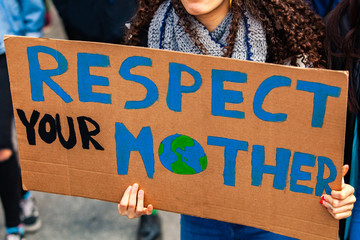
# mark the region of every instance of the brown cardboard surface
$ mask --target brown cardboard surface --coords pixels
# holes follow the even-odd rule
[[[338,174],[335,181],[330,182],[330,188],[339,189],[341,184],[341,168],[343,160],[347,97],[347,76],[346,72],[299,68],[180,53],[142,48],[106,44],[18,37],[6,37],[5,41],[19,146],[22,171],[24,184],[28,189],[118,202],[127,186],[137,181],[146,193],[146,203],[151,203],[159,209],[251,226],[301,239],[337,239],[338,224],[319,203],[320,199],[315,193],[315,187],[318,182],[319,157],[326,157],[334,163]],[[207,157],[207,168],[196,174],[176,174],[165,167],[159,159],[159,147],[164,139],[175,134],[186,135],[196,140],[202,147]],[[46,84],[42,82],[44,100],[34,99],[31,89],[35,90],[35,85],[31,85],[29,61],[34,65],[27,51],[34,46],[44,46],[62,54],[67,62],[67,72],[51,78],[73,99],[68,104]],[[118,175],[119,148],[128,142],[117,140],[116,123],[121,123],[136,138],[145,127],[151,130],[154,156],[154,173],[149,178],[141,154],[137,151],[131,151],[127,174]],[[79,53],[98,54],[109,58],[109,66],[90,67],[89,74],[108,78],[109,86],[93,83],[92,92],[111,94],[111,104],[80,101],[79,90]],[[167,100],[170,76],[174,77],[174,73],[169,70],[171,63],[186,65],[200,74],[202,81],[199,90],[189,93],[182,93],[181,111],[170,110]],[[242,103],[225,103],[225,109],[244,112],[245,118],[218,116],[211,111],[220,105],[211,98],[220,93],[215,85],[213,69],[240,72],[246,75],[246,82],[235,82],[230,79],[224,79],[223,85],[226,90],[242,92],[244,99]],[[265,165],[277,165],[276,153],[279,148],[290,151],[289,166],[281,171],[286,178],[284,191],[274,188],[274,174],[264,174],[260,185],[253,184],[253,173],[259,170],[252,161],[252,154],[261,144],[265,150]],[[148,93],[144,85],[124,79],[119,71],[126,61],[134,56],[146,58],[149,63],[131,69],[130,74],[146,77],[152,81],[158,90],[158,98],[151,106],[141,109],[125,109],[127,101],[142,101]],[[323,84],[341,89],[339,97],[327,97],[325,113],[322,127],[312,127],[314,93],[298,90],[300,81]],[[266,97],[261,109],[271,113],[287,113],[286,121],[275,122],[261,120],[254,112],[254,98],[261,84],[272,75],[290,79],[290,86],[274,88]],[[59,113],[62,133],[66,141],[69,137],[68,116],[73,119],[77,145],[67,150],[61,145],[58,134],[53,142],[47,144],[39,135],[39,125],[46,113],[54,118]],[[92,137],[105,149],[97,151],[91,141],[88,149],[83,148],[77,119],[81,116],[89,117],[99,124],[100,132]],[[314,166],[300,166],[300,171],[310,173],[311,180],[290,181],[297,177],[293,159],[295,151],[315,156]],[[19,117],[18,110],[23,110],[28,121],[34,110],[39,111],[39,118],[34,126],[36,145],[29,145],[26,128]],[[59,54],[38,53],[41,72],[58,68]],[[231,144],[240,144],[239,140],[248,143],[247,150],[236,150],[236,166],[231,168]],[[181,85],[191,87],[195,82],[190,73],[182,72]],[[311,194],[295,191],[289,186],[297,184],[313,190]],[[176,152],[180,155],[193,152],[192,148],[184,148],[185,153],[176,147]],[[234,177],[228,171],[223,177],[224,169],[236,171]],[[146,150],[150,147],[143,142],[138,142]],[[47,121],[46,132],[51,133],[51,127]],[[331,171],[325,166],[325,179]],[[225,139],[226,147],[218,145]],[[88,124],[89,131],[94,130],[94,126]],[[280,77],[272,83],[281,81]]]

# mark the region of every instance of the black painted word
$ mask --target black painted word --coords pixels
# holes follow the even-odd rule
[[[67,140],[63,136],[61,123],[59,114],[56,114],[55,118],[49,114],[45,114],[39,122],[38,127],[38,133],[40,137],[44,142],[49,144],[53,143],[56,139],[58,137],[61,144],[64,148],[68,149],[72,149],[76,145],[77,141],[75,130],[74,121],[72,117],[67,117],[68,126],[69,132],[69,136]],[[96,150],[105,150],[93,137],[100,133],[100,127],[98,123],[92,119],[84,116],[79,116],[77,119],[83,149],[89,149],[90,141]],[[17,109],[17,113],[22,123],[26,128],[27,138],[29,145],[36,145],[36,139],[35,126],[39,119],[40,115],[38,111],[34,110],[29,120],[26,116],[24,111],[20,109]],[[89,131],[89,125],[92,125],[93,130]]]

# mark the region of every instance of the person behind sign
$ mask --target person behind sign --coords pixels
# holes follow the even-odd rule
[[[331,10],[335,8],[340,1],[341,0],[310,0],[309,2],[311,5],[314,11],[322,17],[325,17]]]
[[[141,0],[139,4],[139,8],[127,33],[126,44],[145,46],[152,48],[171,50],[190,53],[227,57],[238,59],[298,66],[321,67],[325,62],[323,56],[324,25],[320,17],[313,13],[309,5],[301,0],[288,1],[284,0],[273,1],[268,0],[165,0],[149,1]],[[181,219],[181,239],[192,239],[293,239],[255,228],[213,220],[183,215]],[[355,200],[353,187],[344,183],[341,191],[332,191],[332,195],[323,195],[320,203],[337,219],[345,218],[350,216]],[[132,218],[150,214],[153,209],[153,205],[143,206],[144,192],[137,183],[127,188],[118,206],[119,213]],[[343,175],[347,172],[348,166],[344,166]]]
[[[351,166],[351,170],[345,181],[350,183],[356,190],[356,197],[360,199],[360,190],[359,145],[359,125],[360,99],[360,23],[360,0],[343,0],[330,14],[327,20],[326,33],[326,47],[328,58],[328,67],[337,70],[349,70],[349,94],[345,148],[345,162]],[[343,239],[349,239],[351,240],[358,239],[360,235],[360,202],[356,201],[352,216],[346,220],[346,224],[342,225]]]
[[[18,35],[23,35],[36,37],[40,37],[44,21],[44,14],[45,10],[43,0],[0,0],[0,197],[4,208],[6,229],[6,240],[16,240],[23,239],[24,235],[24,227],[27,232],[39,230],[41,223],[34,198],[30,192],[22,190],[20,170],[17,157],[12,139],[12,122],[13,112],[10,93],[10,88],[8,72],[6,61],[5,50],[3,38],[5,34]]]

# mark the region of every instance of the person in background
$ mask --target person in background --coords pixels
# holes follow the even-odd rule
[[[341,0],[310,0],[310,3],[314,11],[322,17],[324,17],[333,9],[334,9]]]
[[[137,0],[56,0],[52,0],[62,20],[67,35],[70,40],[93,41],[97,42],[116,43],[122,42],[126,22],[133,16],[137,8]]]
[[[69,39],[74,40],[90,41],[110,43],[122,43],[124,38],[123,34],[127,23],[137,10],[137,0],[52,0],[63,22],[65,30]],[[141,217],[137,233],[137,240],[153,240],[161,238],[161,222],[157,212],[155,210],[152,215]]]
[[[43,29],[46,33],[46,29],[50,28],[52,22],[52,18],[50,10],[50,0],[43,0],[45,7],[45,21]]]
[[[350,165],[350,173],[345,179],[346,182],[351,184],[355,189],[357,199],[360,199],[360,186],[359,135],[360,89],[360,4],[360,0],[344,0],[328,15],[326,26],[326,47],[328,59],[328,68],[336,70],[345,70],[349,71],[349,93],[346,135],[345,146],[345,163]],[[360,239],[360,201],[356,201],[352,216],[341,223],[341,235],[342,239],[351,240]]]
[[[126,35],[126,44],[197,54],[226,57],[235,59],[310,67],[322,67],[325,62],[323,54],[324,26],[322,19],[313,12],[308,4],[301,0],[276,0],[155,0],[151,1],[140,0],[138,10]],[[294,239],[285,236],[246,226],[196,217],[181,215],[181,239],[188,240],[199,240],[206,239],[217,240],[240,239]],[[347,184],[343,184],[341,191],[332,191],[330,195],[324,194],[319,202],[336,219],[342,219],[350,216],[355,202],[354,188]],[[144,206],[143,202],[145,193],[137,183],[127,188],[118,206],[119,213],[130,218],[151,214],[153,205]],[[346,164],[343,168],[343,177],[349,168]]]
[[[25,231],[35,231],[39,229],[41,225],[38,209],[35,204],[35,200],[31,193],[23,190],[19,165],[15,147],[12,141],[12,132],[13,113],[8,72],[6,61],[4,42],[4,34],[25,36],[40,37],[42,28],[44,23],[44,9],[43,0],[0,0],[0,196],[4,210],[5,215],[6,233],[5,240],[17,240],[24,239],[24,235]]]

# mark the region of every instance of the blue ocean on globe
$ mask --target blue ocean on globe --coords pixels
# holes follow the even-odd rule
[[[205,170],[207,166],[207,157],[201,145],[195,140],[185,135],[178,134],[174,134],[164,139],[161,143],[159,147],[159,154],[160,160],[163,166],[170,171],[179,174],[196,174],[201,172]]]

